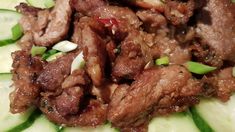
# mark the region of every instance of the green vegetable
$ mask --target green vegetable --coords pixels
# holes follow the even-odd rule
[[[235,67],[233,67],[232,72],[233,77],[235,77]]]
[[[45,60],[49,62],[54,60],[66,54],[63,52],[59,52],[57,53],[52,55],[47,58],[47,59]]]
[[[26,0],[27,2],[28,4],[29,2],[29,5],[40,8],[44,8],[42,9],[46,8],[50,8],[54,6],[55,4],[54,0]]]
[[[60,52],[59,51],[52,49],[48,51],[42,55],[42,59],[45,60],[52,55],[58,53],[56,52]]]
[[[232,0],[233,3],[235,3],[235,0]]]
[[[31,55],[33,56],[40,55],[44,54],[47,49],[46,47],[38,46],[33,46],[31,50]]]
[[[158,65],[168,65],[169,63],[169,57],[165,56],[166,57],[162,57],[158,59],[156,59],[155,64]]]
[[[54,6],[55,4],[54,0],[45,0],[45,3],[44,4],[46,8],[50,8]]]
[[[213,130],[202,117],[198,114],[197,110],[193,107],[194,108],[190,108],[190,111],[192,114],[191,113],[193,120],[197,126],[200,130],[202,132],[213,132]]]
[[[12,27],[11,32],[12,30],[12,39],[14,40],[18,40],[23,34],[23,30],[19,23],[17,24],[16,25]]]
[[[198,62],[188,61],[189,62],[185,63],[186,68],[191,72],[197,74],[201,74],[202,75],[210,72],[216,70],[216,67],[213,67],[199,63]]]

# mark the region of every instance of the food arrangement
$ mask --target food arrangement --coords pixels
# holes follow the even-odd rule
[[[6,1],[2,0],[0,8],[0,54],[0,91],[0,113],[0,131],[7,132],[32,132],[43,131],[56,132],[91,131],[156,132],[166,132],[171,131],[180,132],[185,131],[200,132],[230,132],[235,131],[235,95],[233,95],[235,88],[235,4],[229,0],[202,0],[198,1],[190,0],[185,1],[177,0],[129,0],[125,1],[105,0],[29,0],[25,1],[19,0]]]

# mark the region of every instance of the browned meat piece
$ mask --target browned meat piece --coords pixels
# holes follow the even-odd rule
[[[13,80],[15,89],[10,95],[10,111],[13,113],[19,113],[24,111],[30,106],[36,103],[36,101],[38,98],[40,91],[40,87],[36,84],[36,79],[39,73],[43,68],[43,64],[39,58],[32,57],[27,53],[24,51],[17,51],[12,54],[13,62],[13,71],[12,69],[13,76]]]
[[[207,4],[200,12],[198,17],[197,32],[200,36],[208,45],[211,49],[211,51],[215,50],[216,56],[218,56],[223,60],[227,60],[235,62],[235,29],[235,12],[234,14],[235,7],[230,0],[209,0]]]
[[[72,87],[78,85],[85,85],[89,84],[90,80],[86,73],[83,69],[80,69],[73,71],[73,73],[66,78],[62,84],[62,88],[67,88]]]
[[[54,100],[47,97],[43,97],[42,99],[41,97],[41,104],[40,108],[42,112],[46,115],[49,120],[57,124],[62,124],[68,126],[92,126],[92,127],[103,124],[106,121],[107,105],[105,105],[95,100],[91,100],[89,101],[87,106],[85,106],[85,108],[81,110],[81,112],[71,115],[63,116],[59,113],[54,103]]]
[[[106,59],[105,43],[101,37],[90,28],[92,27],[86,26],[82,31],[82,42],[84,59],[86,63],[86,70],[92,81],[94,85],[98,86],[102,84],[104,77],[104,71],[105,67]]]
[[[89,17],[84,16],[86,17],[81,17],[80,19],[75,21],[74,24],[74,32],[72,36],[72,40],[75,44],[76,43],[82,47],[83,42],[82,41],[82,30],[87,26],[88,26],[95,32],[102,36],[105,34],[105,30],[103,25],[99,23],[98,22],[98,21],[93,18]]]
[[[168,31],[169,33],[167,26],[167,21],[165,17],[163,15],[156,11],[146,10],[141,10],[143,11],[139,11],[136,13],[139,18],[143,21],[143,26],[144,30],[150,33],[165,33],[165,35]]]
[[[43,46],[51,46],[55,43],[65,38],[68,32],[70,23],[70,18],[72,14],[72,10],[70,4],[69,5],[70,0],[57,0],[55,6],[51,12],[49,14],[47,22],[46,27],[37,29],[33,32],[34,41],[36,45]],[[37,22],[40,26],[39,22],[40,24],[42,20],[40,19],[47,19],[47,17],[45,18],[43,18],[39,17]]]
[[[162,0],[124,0],[122,1],[127,2],[133,5],[148,9],[155,9],[161,12],[165,11],[164,10],[165,5]]]
[[[56,91],[59,87],[60,89],[61,85],[66,77],[70,74],[71,68],[71,64],[74,59],[76,56],[76,54],[72,53],[68,53],[70,54],[65,55],[46,65],[41,73],[37,79],[38,84],[46,91],[48,90],[51,91]]]
[[[112,75],[116,81],[116,79],[118,80],[123,77],[128,79],[132,79],[144,69],[145,64],[152,60],[152,56],[150,50],[150,46],[151,46],[155,43],[154,40],[154,36],[146,33],[133,30],[134,31],[129,32],[129,34],[122,43],[121,46],[121,51],[120,55],[116,58],[112,71]]]
[[[169,38],[165,37],[157,36],[156,38],[157,44],[153,46],[152,50],[152,54],[159,54],[159,56],[168,56],[171,64],[182,64],[190,60],[191,59],[191,55],[188,48],[180,45],[179,44],[176,40],[170,40]]]
[[[55,103],[56,107],[58,112],[59,112],[60,115],[65,116],[70,114],[74,114],[78,113],[79,109],[80,101],[81,103],[84,94],[83,93],[83,89],[79,87],[73,87],[69,88],[66,88],[63,92],[62,94],[57,97],[56,96]]]
[[[226,68],[219,71],[218,74],[213,75],[215,76],[205,77],[202,79],[203,85],[203,89],[202,94],[205,96],[213,96],[217,97],[221,100],[224,101],[228,101],[233,91],[235,91],[235,79],[232,75],[232,68],[230,67],[231,68]]]
[[[21,14],[28,16],[26,15],[30,15],[37,16],[37,14],[41,9],[42,11],[42,9],[31,6],[27,5],[29,4],[23,3],[21,3],[15,7],[18,12],[23,13]]]
[[[109,21],[107,22],[101,22],[106,24],[104,25],[110,28],[108,28],[109,30],[111,35],[114,35],[115,39],[121,40],[126,36],[128,31],[139,28],[139,27],[142,23],[140,22],[138,18],[133,11],[126,7],[110,6],[103,6],[98,8],[93,12],[93,16],[98,17],[98,20],[101,21]],[[113,22],[109,23],[111,20],[112,18]]]
[[[172,65],[167,67],[161,68],[154,68],[146,70],[132,83],[130,87],[123,90],[118,88],[115,92],[109,105],[108,114],[108,118],[115,126],[120,127],[132,125],[137,126],[148,120],[149,114],[150,114],[157,110],[162,106],[165,108],[174,109],[169,112],[178,112],[184,110],[189,106],[187,105],[192,105],[198,103],[198,99],[195,99],[199,93],[201,89],[201,85],[197,80],[193,79],[191,74],[183,67],[178,65]],[[177,99],[184,100],[179,103]],[[185,109],[178,109],[182,107]]]
[[[103,84],[102,85],[102,86],[97,87],[93,86],[91,90],[91,94],[96,96],[97,99],[102,102],[106,104],[108,104],[110,101],[113,94],[115,90],[118,86],[118,84],[107,81]]]
[[[107,5],[107,4],[106,0],[71,0],[71,2],[70,2],[72,6],[73,7],[77,10],[76,11],[86,15],[89,15],[92,11],[101,6]]]
[[[195,4],[194,0],[189,0],[186,2],[182,2],[175,0],[177,1],[167,0],[166,0],[166,4],[165,8],[164,13],[167,19],[174,25],[178,25],[187,23],[189,19],[193,14],[194,8],[195,8]]]
[[[113,41],[109,41],[111,42],[107,43],[106,48],[107,54],[110,62],[113,63],[115,61],[116,57],[116,53],[118,53],[118,50],[114,42]]]

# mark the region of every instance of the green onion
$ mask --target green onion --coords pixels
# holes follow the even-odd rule
[[[18,40],[23,34],[23,30],[19,23],[17,24],[11,28],[12,36],[13,41],[14,40]]]
[[[62,52],[58,52],[58,53],[52,55],[47,58],[46,61],[50,62],[51,61],[55,60],[60,57],[66,54]]]
[[[54,45],[52,48],[53,49],[63,52],[69,52],[75,50],[78,46],[78,45],[69,41],[65,40],[66,41],[62,41]]]
[[[33,56],[40,55],[44,54],[47,49],[46,47],[38,46],[33,46],[31,49],[31,55]]]
[[[42,59],[45,60],[52,55],[57,53],[59,51],[52,49],[48,51],[42,55]]]
[[[168,65],[169,63],[169,57],[167,56],[163,57],[162,57],[158,59],[156,59],[155,64],[158,65]]]
[[[233,67],[232,70],[232,76],[235,77],[235,67]]]
[[[186,68],[191,72],[197,74],[201,74],[202,75],[210,72],[216,70],[216,67],[214,67],[202,64],[197,62],[189,61],[186,63],[185,64]]]
[[[83,58],[83,52],[82,52],[80,53],[79,53],[75,59],[73,61],[71,65],[71,74],[74,70],[78,69],[82,69],[85,65],[85,62]]]
[[[55,4],[54,0],[45,0],[44,4],[46,8],[50,8],[54,6]]]
[[[233,3],[235,3],[235,0],[232,0]]]

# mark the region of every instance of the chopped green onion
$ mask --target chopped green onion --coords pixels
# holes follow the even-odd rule
[[[31,49],[31,55],[33,56],[40,55],[44,54],[47,49],[46,47],[38,46],[33,46]]]
[[[45,0],[44,4],[46,8],[50,8],[54,6],[55,4],[54,0]]]
[[[232,76],[235,77],[235,67],[233,67],[232,70]]]
[[[167,56],[163,57],[162,57],[158,59],[156,59],[155,64],[158,65],[168,65],[169,63],[169,57]]]
[[[52,55],[57,53],[59,51],[52,49],[48,51],[42,55],[42,59],[45,60]]]
[[[69,41],[62,41],[58,43],[53,46],[52,49],[53,49],[63,52],[68,52],[74,50],[78,47],[78,45]]]
[[[214,67],[202,64],[197,62],[189,61],[186,63],[185,64],[186,68],[191,72],[197,74],[201,74],[202,75],[210,72],[216,70],[216,67]]]
[[[66,54],[62,52],[58,52],[58,53],[52,55],[47,58],[46,61],[50,62],[51,61],[55,60],[60,57]]]
[[[12,34],[12,39],[14,40],[18,40],[23,34],[23,30],[19,23],[17,24],[11,28]]]
[[[235,3],[235,0],[232,0],[233,3]]]
[[[81,54],[80,52],[78,56],[77,54],[77,56],[73,61],[71,65],[71,74],[74,70],[78,69],[82,69],[85,65],[85,62],[83,58],[83,52],[81,52]]]

